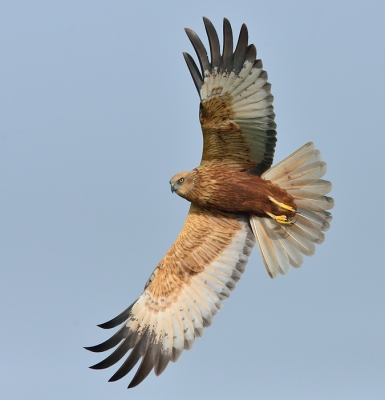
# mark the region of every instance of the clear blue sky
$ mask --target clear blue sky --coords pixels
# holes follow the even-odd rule
[[[1,397],[5,399],[215,399],[385,399],[384,287],[385,283],[384,206],[385,90],[384,1],[193,1],[132,2],[124,1],[4,1],[0,2],[0,234]],[[257,247],[250,259],[244,277],[202,338],[158,379],[152,374],[137,388],[126,391],[130,376],[116,383],[106,382],[115,370],[93,371],[87,368],[103,358],[81,349],[107,339],[110,333],[95,327],[122,312],[141,292],[148,277],[176,237],[187,215],[188,203],[170,192],[168,180],[177,172],[195,167],[200,161],[202,140],[198,118],[198,96],[182,56],[182,51],[194,52],[182,28],[190,27],[206,40],[201,16],[210,18],[221,34],[222,17],[228,17],[236,34],[244,21],[271,81],[278,127],[277,162],[310,140],[316,143],[329,167],[326,178],[333,182],[334,220],[325,242],[302,267],[272,281],[266,273]]]

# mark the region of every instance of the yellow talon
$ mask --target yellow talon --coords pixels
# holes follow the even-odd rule
[[[290,211],[295,213],[297,211],[294,208],[283,203],[279,202],[272,197],[270,196],[268,196],[269,200],[271,201],[283,209]]]
[[[282,215],[277,216],[271,213],[266,211],[266,214],[276,221],[281,224],[286,224],[290,225],[294,223],[286,217],[288,216]]]

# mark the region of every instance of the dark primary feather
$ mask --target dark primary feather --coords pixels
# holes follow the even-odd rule
[[[238,41],[234,55],[233,70],[237,72],[239,72],[242,68],[246,57],[248,45],[248,32],[247,28],[245,24],[242,24],[242,25]]]
[[[127,309],[126,309],[120,314],[116,317],[112,319],[111,320],[99,325],[98,326],[103,329],[110,329],[115,327],[126,321],[131,314],[132,307],[133,307],[136,302],[135,300]]]
[[[112,382],[120,379],[129,373],[139,360],[146,352],[150,345],[152,335],[149,334],[149,327],[147,327],[145,331],[140,340],[132,350],[128,357],[121,366],[116,372],[110,379],[109,381]]]
[[[98,345],[87,347],[84,348],[86,349],[93,352],[102,352],[110,349],[114,347],[129,334],[129,328],[124,325],[120,330],[116,332],[113,336],[104,342]]]
[[[257,51],[255,46],[254,44],[250,44],[247,48],[247,52],[244,61],[255,62],[256,60]]]
[[[220,47],[219,43],[219,39],[216,31],[213,25],[210,20],[205,17],[203,17],[203,19],[208,37],[209,41],[211,58],[211,67],[214,68],[219,67],[221,63]]]
[[[195,85],[198,92],[199,93],[203,83],[203,79],[201,74],[194,61],[191,56],[187,53],[183,51],[183,55],[192,77]]]
[[[229,21],[225,18],[224,17],[223,26],[223,35],[224,39],[223,46],[223,70],[226,71],[230,71],[233,63],[233,35],[231,26]]]
[[[137,371],[129,385],[128,388],[134,387],[140,384],[149,374],[158,361],[160,356],[162,343],[160,342],[156,342],[155,338],[153,338],[148,350],[144,356],[140,365]]]
[[[202,42],[199,37],[195,32],[188,28],[185,28],[185,31],[197,54],[200,65],[201,66],[202,76],[204,76],[204,72],[208,70],[211,70],[210,65],[210,63],[208,59],[207,52]]]
[[[133,331],[129,330],[129,334],[126,338],[107,358],[89,368],[94,369],[104,369],[109,367],[113,365],[117,362],[124,356],[126,355],[128,351],[138,344],[143,337],[147,332],[142,333],[136,332],[138,331]]]

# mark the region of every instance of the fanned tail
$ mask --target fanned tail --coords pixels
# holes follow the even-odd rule
[[[321,160],[321,152],[315,149],[314,144],[310,142],[276,165],[265,172],[261,177],[278,185],[289,193],[294,199],[297,206],[297,212],[292,225],[282,224],[272,219],[250,216],[250,223],[258,244],[268,273],[273,278],[279,274],[285,274],[289,272],[291,266],[298,268],[303,264],[303,254],[309,256],[313,255],[315,251],[315,245],[324,242],[324,232],[329,229],[332,217],[328,210],[334,206],[334,200],[326,196],[332,189],[331,182],[321,179],[326,172],[326,163]]]

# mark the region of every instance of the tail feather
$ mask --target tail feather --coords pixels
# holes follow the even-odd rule
[[[331,209],[334,205],[334,200],[331,198],[326,196],[322,196],[314,199],[308,198],[310,199],[296,199],[295,202],[299,208],[302,208],[310,210],[317,212],[318,211],[323,211],[327,209]],[[288,192],[291,194],[290,190]]]
[[[305,145],[289,156],[268,170],[262,175],[264,178],[275,182],[276,181],[287,174],[290,171],[295,171],[299,167],[308,163],[312,163],[312,158],[316,158],[320,155],[319,151],[316,151],[313,143],[310,142]]]
[[[275,221],[271,219],[258,219],[263,229],[257,229],[257,240],[262,254],[264,254],[264,259],[267,271],[271,277],[275,277],[278,273],[285,274],[289,272],[290,266],[299,267],[303,261],[302,252],[299,250],[302,246],[294,237],[290,236],[282,229],[278,229]],[[269,257],[265,255],[268,251],[273,254]],[[267,268],[272,265],[275,268]],[[303,250],[305,253],[306,249],[304,246]],[[277,256],[273,257],[275,253]]]
[[[328,210],[334,206],[334,200],[326,195],[332,190],[331,182],[321,179],[327,170],[326,163],[321,160],[321,152],[315,149],[314,143],[308,143],[297,151],[263,174],[262,178],[267,179],[283,188],[293,197],[297,207],[297,212],[292,225],[286,225],[269,218],[261,218],[254,215],[250,216],[250,223],[258,244],[268,273],[273,278],[279,274],[285,274],[290,271],[290,266],[297,268],[303,264],[303,254],[309,256],[313,255],[315,251],[315,244],[321,244],[324,240],[324,232],[329,229],[332,217]]]
[[[327,168],[326,163],[322,162],[316,162],[302,166],[289,175],[286,175],[279,179],[273,182],[281,187],[288,190],[292,188],[298,188],[309,185],[318,180],[320,176],[323,176],[326,172]]]
[[[330,222],[332,218],[330,213],[326,211],[320,212],[315,212],[302,208],[298,208],[298,213],[296,217],[297,219],[300,218],[302,223],[306,223],[309,227],[317,229],[317,230],[325,232],[330,228]]]
[[[289,187],[290,194],[298,199],[310,199],[319,197],[327,194],[331,191],[332,187],[331,182],[320,179],[310,184],[306,185],[306,187]]]

